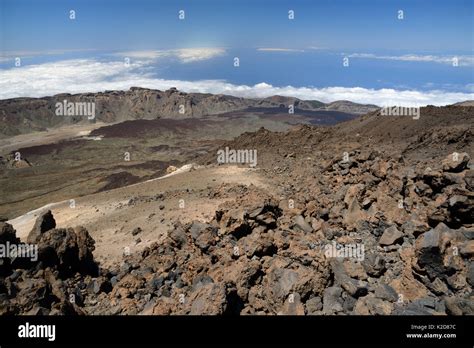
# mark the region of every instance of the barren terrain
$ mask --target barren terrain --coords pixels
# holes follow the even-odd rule
[[[15,259],[1,265],[0,313],[57,314],[231,314],[394,315],[398,314],[451,315],[474,314],[474,246],[474,178],[472,165],[474,108],[470,106],[422,107],[420,119],[381,116],[377,111],[330,126],[314,126],[303,113],[290,121],[286,113],[258,111],[180,120],[167,119],[127,121],[95,129],[88,135],[102,140],[77,138],[57,139],[52,144],[34,143],[19,150],[24,156],[23,162],[7,157],[3,169],[1,213],[10,219],[1,223],[0,239],[38,244],[39,263]],[[216,152],[223,148],[257,150],[258,166],[216,163]],[[121,155],[131,148],[132,161],[122,161]]]

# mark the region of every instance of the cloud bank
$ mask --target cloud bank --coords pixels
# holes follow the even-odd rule
[[[430,104],[435,105],[445,105],[474,98],[474,93],[465,93],[447,92],[438,90],[424,91],[385,89],[370,89],[359,87],[331,87],[323,88],[282,86],[273,86],[264,82],[254,85],[239,85],[230,83],[223,80],[204,80],[192,81],[163,79],[155,77],[151,72],[149,62],[141,60],[132,60],[128,66],[122,61],[100,61],[93,59],[75,59],[0,70],[0,99],[19,97],[40,97],[63,93],[73,93],[96,92],[108,90],[126,90],[133,86],[164,90],[174,87],[186,92],[195,92],[219,94],[227,94],[236,96],[257,98],[275,95],[292,96],[302,99],[329,102],[337,100],[348,100],[359,103],[368,103],[382,106],[387,105],[421,106]],[[186,62],[202,59],[203,55],[195,52],[181,51],[181,59]],[[137,55],[140,59],[146,55]]]
[[[458,66],[474,66],[474,56],[462,55],[445,56],[427,55],[422,55],[410,54],[398,56],[378,55],[373,54],[369,53],[354,53],[346,56],[352,58],[370,59],[389,60],[400,61],[423,62],[428,62],[444,64],[453,65],[453,62],[457,62]]]

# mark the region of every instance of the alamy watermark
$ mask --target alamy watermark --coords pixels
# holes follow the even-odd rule
[[[220,164],[248,164],[252,167],[255,167],[257,164],[257,149],[248,150],[250,149],[241,149],[237,150],[233,149],[229,149],[229,147],[225,147],[225,149],[221,149],[217,151],[217,162]]]
[[[0,244],[0,258],[9,258],[13,259],[18,258],[30,258],[35,263],[38,259],[38,246],[35,244],[19,244],[11,243],[8,241],[4,244]]]
[[[31,324],[27,322],[23,325],[18,325],[18,338],[45,338],[49,341],[55,341],[56,326],[54,324],[48,325]]]
[[[57,102],[55,105],[56,110],[55,114],[58,116],[82,116],[86,117],[90,120],[95,119],[95,102],[68,102],[66,99],[62,102]]]
[[[365,254],[365,249],[364,244],[357,243],[351,244],[339,244],[335,242],[330,243],[332,244],[326,244],[324,247],[324,253],[327,258],[351,258],[355,259],[360,262],[364,260]]]
[[[393,106],[386,106],[381,108],[380,113],[383,116],[409,116],[413,118],[414,120],[418,120],[420,117],[420,107],[415,107]]]

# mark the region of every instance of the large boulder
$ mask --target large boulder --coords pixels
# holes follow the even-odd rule
[[[12,225],[8,223],[4,222],[0,222],[0,243],[4,244],[4,243],[8,242],[13,243],[19,243],[19,239],[16,236],[16,232]]]
[[[217,315],[222,314],[226,311],[228,306],[225,288],[222,284],[207,283],[197,286],[184,300],[184,306],[188,314],[195,315]]]
[[[319,263],[320,268],[305,266],[296,262],[293,262],[289,259],[278,256],[271,259],[270,264],[262,281],[263,290],[263,294],[269,308],[274,313],[278,313],[290,295],[299,294],[303,300],[312,296],[321,296],[328,283],[330,275],[328,269],[324,266],[326,262],[323,255],[319,260],[317,255],[314,260]]]
[[[42,234],[46,232],[55,228],[56,226],[56,222],[52,214],[51,209],[40,214],[41,215],[37,218],[33,228],[30,232],[27,237],[27,242],[31,244],[37,243]]]
[[[19,244],[20,240],[16,236],[16,232],[13,227],[13,226],[9,224],[4,222],[0,222],[0,248],[3,249],[2,252],[6,252],[9,244]],[[8,257],[0,257],[0,276],[2,276],[10,274],[12,270],[12,260]],[[7,254],[3,256],[8,256]]]
[[[451,222],[453,224],[459,225],[462,224],[472,224],[474,221],[474,194],[470,192],[466,192],[465,194],[461,195],[454,195],[449,198],[448,203],[448,210],[450,214]]]
[[[446,312],[451,315],[474,315],[474,299],[472,298],[447,297],[445,300]]]
[[[367,295],[369,296],[362,297],[358,299],[354,307],[354,314],[359,315],[388,315],[392,313],[393,308],[393,304],[380,298],[376,297],[372,294]]]
[[[399,231],[396,227],[397,226],[391,226],[385,230],[379,241],[379,244],[383,246],[388,246],[396,243],[403,240],[403,233]]]
[[[194,220],[189,228],[189,231],[193,240],[195,245],[199,247],[203,252],[207,251],[209,247],[215,244],[216,240],[217,232],[217,228],[209,224],[202,223]]]
[[[39,260],[44,267],[56,267],[61,278],[65,278],[70,276],[77,272],[84,274],[97,275],[97,266],[93,258],[92,252],[94,249],[94,241],[85,228],[80,227],[66,229],[62,228],[49,230],[41,235],[38,241],[38,246]]]
[[[439,223],[436,227],[418,237],[415,243],[415,248],[417,259],[417,264],[428,276],[432,281],[436,278],[444,279],[456,271],[451,264],[445,263],[446,243],[452,239],[456,235],[453,230],[452,230],[443,223]]]
[[[442,165],[443,171],[448,172],[460,172],[467,168],[470,158],[470,157],[467,153],[463,152],[465,153],[454,153],[449,155],[442,161]]]
[[[257,197],[245,197],[235,202],[226,202],[220,205],[216,213],[215,219],[219,226],[220,233],[230,235],[237,239],[239,239],[251,233],[253,229],[259,227],[263,230],[276,227],[277,218],[281,215],[281,210],[278,205],[277,201],[271,198]]]
[[[327,315],[328,314],[335,314],[343,311],[343,305],[342,292],[343,292],[342,288],[335,286],[329,287],[324,290],[323,299],[323,313]]]

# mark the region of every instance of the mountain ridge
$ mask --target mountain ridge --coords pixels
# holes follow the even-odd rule
[[[198,93],[187,93],[171,88],[165,91],[136,87],[132,87],[126,91],[107,91],[94,93],[62,94],[38,98],[32,98],[24,97],[0,100],[0,137],[5,137],[43,130],[69,124],[88,123],[87,117],[79,116],[57,116],[55,105],[64,101],[73,102],[94,102],[96,113],[94,121],[101,121],[107,123],[112,123],[138,119],[145,119],[168,118],[180,119],[222,114],[227,112],[240,111],[253,107],[270,108],[288,108],[291,104],[296,109],[314,111],[340,111],[357,115],[366,113],[378,109],[376,105],[354,103],[346,101],[338,101],[326,104],[316,100],[302,100],[294,97],[274,96],[263,98],[246,98],[220,94]]]

